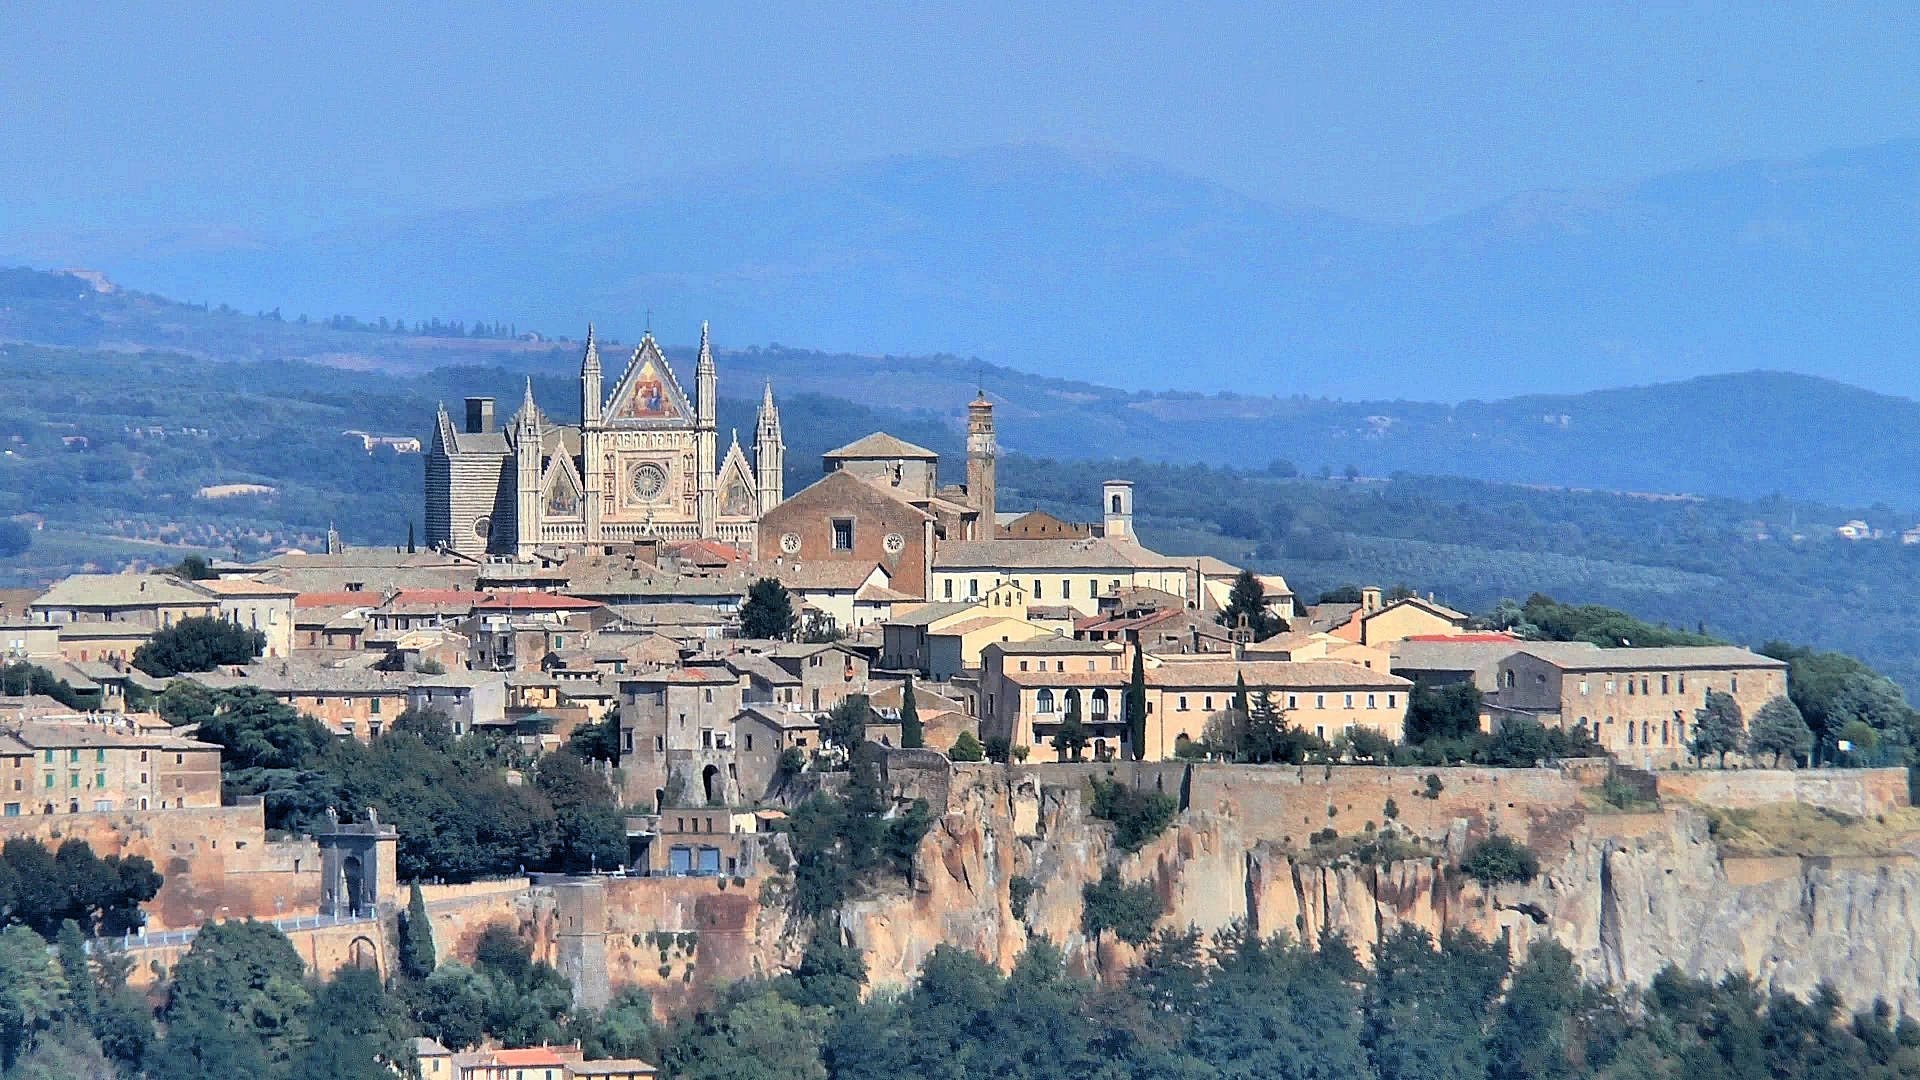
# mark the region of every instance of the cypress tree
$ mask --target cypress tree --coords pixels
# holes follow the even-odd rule
[[[61,924],[57,936],[57,957],[68,985],[68,995],[71,1008],[82,1024],[91,1025],[97,1010],[98,990],[79,925],[73,919],[64,919]]]
[[[416,553],[416,545],[415,526],[413,522],[409,520],[406,549],[408,554],[412,554]]]
[[[400,956],[403,971],[412,978],[424,979],[434,971],[436,966],[435,946],[432,938],[430,921],[419,884],[415,882],[411,887],[408,906],[402,929]]]
[[[1133,659],[1132,672],[1124,698],[1124,708],[1129,752],[1135,762],[1144,760],[1146,736],[1146,699],[1143,648],[1136,638]]]
[[[909,749],[924,748],[924,730],[918,716],[912,677],[909,675],[904,685],[900,713],[902,747]]]

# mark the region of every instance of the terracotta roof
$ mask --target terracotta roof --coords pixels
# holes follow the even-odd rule
[[[822,455],[827,459],[850,458],[895,458],[938,459],[938,453],[905,441],[884,432],[875,432]]]
[[[377,606],[382,602],[382,594],[375,593],[344,591],[330,592],[301,592],[294,597],[295,609],[328,607]]]
[[[821,591],[852,591],[862,588],[879,568],[883,578],[889,575],[874,561],[815,560],[797,563],[779,563],[770,565],[765,568],[791,590]]]
[[[1600,649],[1572,654],[1542,650],[1539,646],[1566,643],[1529,643],[1516,650],[1534,655],[1564,670],[1585,671],[1622,671],[1664,668],[1711,669],[1739,667],[1787,669],[1787,662],[1733,646],[1688,646]]]

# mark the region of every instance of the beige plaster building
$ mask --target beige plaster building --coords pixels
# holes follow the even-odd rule
[[[123,717],[74,716],[17,722],[0,733],[0,816],[10,817],[168,808],[218,807],[220,803],[220,747],[169,733],[144,733]]]
[[[1787,693],[1787,663],[1742,648],[1726,646],[1577,650],[1524,647],[1499,661],[1496,670],[1495,717],[1508,712],[1534,716],[1547,723],[1571,729],[1586,727],[1601,745],[1623,762],[1643,766],[1685,761],[1696,710],[1703,706],[1709,690],[1730,693],[1749,721],[1767,701]]]

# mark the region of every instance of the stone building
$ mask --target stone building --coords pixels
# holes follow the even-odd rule
[[[1685,761],[1695,713],[1711,690],[1730,694],[1749,721],[1769,699],[1787,694],[1787,663],[1733,646],[1692,646],[1579,650],[1527,646],[1500,660],[1496,670],[1497,687],[1491,698],[1496,720],[1504,715],[1528,715],[1567,729],[1587,728],[1603,747],[1625,764],[1656,766]]]
[[[220,806],[220,746],[172,734],[142,732],[129,720],[78,716],[8,723],[0,732],[0,816],[15,817],[41,815]]]
[[[717,446],[717,374],[706,330],[703,324],[692,397],[687,396],[650,331],[642,339],[610,393],[603,394],[601,362],[590,326],[580,374],[580,425],[557,424],[535,404],[530,381],[519,410],[503,425],[496,425],[493,398],[467,398],[464,423],[457,426],[444,407],[439,411],[425,463],[425,538],[428,545],[471,556],[504,555],[527,559],[541,546],[581,546],[642,539],[715,540],[752,548],[761,516],[783,500],[784,443],[770,385],[763,392],[750,462],[736,438],[723,455]]]
[[[1243,661],[1207,654],[1158,656],[1149,653],[1144,664],[1147,710],[1144,760],[1170,759],[1181,741],[1203,739],[1208,724],[1227,710],[1243,679],[1249,695],[1267,692],[1290,726],[1312,732],[1330,741],[1357,728],[1370,728],[1395,741],[1402,739],[1411,681],[1384,672],[1335,661]],[[983,656],[981,734],[1008,738],[1013,745],[1031,746],[1036,762],[1057,759],[1051,741],[1076,697],[1090,738],[1087,756],[1094,761],[1119,755],[1126,736],[1122,702],[1131,674],[1131,646],[1057,639],[989,646]]]
[[[930,572],[937,544],[991,539],[995,534],[998,451],[991,403],[982,392],[968,407],[967,482],[962,485],[940,485],[937,453],[881,431],[823,454],[824,477],[762,517],[757,555],[764,561],[782,560],[786,565],[825,562],[880,564],[889,576],[888,589],[903,597],[930,598]]]

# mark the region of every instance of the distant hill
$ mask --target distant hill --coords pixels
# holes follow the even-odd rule
[[[1429,225],[1393,229],[1271,205],[1149,162],[1030,146],[883,160],[842,167],[723,174],[377,224],[292,240],[211,236],[151,249],[132,239],[13,242],[0,229],[0,260],[85,264],[181,297],[222,299],[246,308],[500,318],[576,334],[589,318],[632,338],[652,311],[680,339],[704,316],[731,342],[798,342],[833,351],[924,353],[951,349],[1016,368],[1134,388],[1455,400],[1583,390],[1758,368],[1812,372],[1892,392],[1920,395],[1920,300],[1908,284],[1920,232],[1920,142],[1667,175],[1616,189],[1531,193]]]
[[[1817,378],[1776,372],[1744,372],[1638,387],[1446,404],[1171,392],[1145,393],[1027,373],[956,356],[903,357],[838,354],[771,346],[721,351],[722,395],[749,402],[763,379],[773,380],[782,398],[801,394],[882,407],[894,426],[913,425],[930,441],[958,445],[963,404],[983,385],[999,404],[1001,440],[1013,451],[1050,458],[1131,458],[1262,467],[1279,460],[1305,472],[1414,473],[1611,490],[1759,497],[1775,494],[1847,505],[1883,503],[1906,512],[1920,508],[1920,460],[1907,449],[1920,444],[1920,403]],[[542,403],[558,416],[578,415],[569,378],[578,365],[578,344],[351,330],[186,304],[61,273],[0,269],[0,340],[91,349],[157,349],[241,364],[298,362],[410,376],[440,371],[434,382],[446,398],[508,382],[507,373],[530,370],[543,376]],[[690,344],[667,349],[681,362],[690,360]],[[408,432],[422,435],[429,418],[423,411]]]

